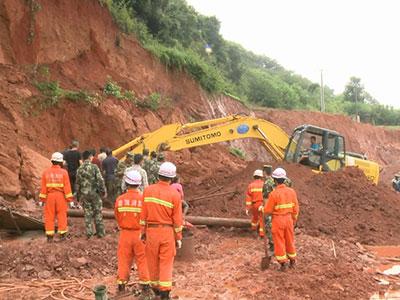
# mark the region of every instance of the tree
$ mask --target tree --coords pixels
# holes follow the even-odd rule
[[[350,77],[350,82],[346,85],[344,93],[344,99],[347,101],[357,103],[357,102],[362,103],[364,103],[366,97],[364,87],[361,83],[361,79],[357,77]]]

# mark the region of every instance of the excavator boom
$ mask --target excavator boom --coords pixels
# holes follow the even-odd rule
[[[118,157],[123,156],[127,151],[131,151],[135,153],[141,153],[144,148],[154,151],[163,150],[176,151],[189,148],[222,142],[246,138],[254,138],[260,140],[262,144],[271,154],[277,160],[282,160],[290,137],[278,126],[265,120],[247,116],[234,115],[222,118],[181,125],[182,124],[174,124],[166,125],[153,132],[144,134],[128,143],[113,151],[113,154]]]

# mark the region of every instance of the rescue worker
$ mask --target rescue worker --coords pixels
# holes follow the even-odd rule
[[[163,153],[159,153],[157,156],[157,158],[154,163],[150,166],[150,173],[151,181],[152,183],[156,183],[158,180],[158,172],[161,165],[165,160],[165,156]]]
[[[143,164],[143,168],[146,172],[147,174],[147,178],[150,184],[157,183],[154,181],[153,183],[153,181],[150,177],[150,170],[152,165],[156,163],[157,163],[157,152],[153,151],[151,151],[150,156],[147,160],[145,160]]]
[[[93,230],[93,222],[94,220],[96,231],[96,236],[100,238],[105,237],[105,231],[102,214],[102,202],[101,195],[106,198],[107,196],[104,180],[97,165],[91,163],[93,156],[90,151],[84,151],[82,155],[84,162],[77,170],[76,187],[78,201],[81,202],[84,210],[84,216],[87,238],[89,239],[94,235]]]
[[[283,168],[276,168],[272,174],[272,177],[277,185],[277,186],[269,195],[267,203],[265,207],[260,207],[260,210],[264,210],[265,215],[272,215],[272,233],[274,244],[274,254],[278,262],[280,263],[282,272],[286,270],[288,261],[289,259],[291,268],[295,267],[296,253],[294,238],[294,227],[297,221],[299,211],[299,207],[296,193],[292,188],[288,187],[284,184],[287,177],[286,172]]]
[[[270,165],[264,165],[263,168],[264,177],[265,179],[263,187],[263,205],[265,206],[267,203],[269,194],[273,191],[275,187],[275,183],[274,180],[271,175],[272,175],[272,166]],[[271,229],[272,222],[271,224],[272,219],[271,216],[264,216],[265,232],[268,238],[269,249],[272,254],[274,251],[274,247]]]
[[[171,181],[176,175],[176,166],[170,162],[164,162],[160,167],[158,174],[159,176],[159,182],[147,187],[144,192],[144,203],[141,214],[142,233],[141,238],[146,244],[146,256],[149,270],[151,285],[156,295],[160,296],[162,300],[170,299],[169,295],[172,287],[172,276],[174,257],[176,253],[176,247],[181,249],[182,243],[182,208],[179,194],[174,188],[170,186]]]
[[[133,165],[125,169],[124,178],[126,177],[126,173],[132,170],[136,170],[137,171],[141,174],[142,182],[139,187],[139,189],[142,193],[144,191],[144,187],[145,189],[148,185],[147,173],[146,172],[142,167],[143,161],[143,155],[141,154],[135,154],[133,158]],[[125,186],[125,181],[123,181],[122,184],[122,191],[125,191],[126,187]]]
[[[248,186],[246,194],[246,198],[245,202],[246,206],[246,215],[252,214],[251,227],[252,230],[258,232],[259,236],[262,237],[264,236],[264,227],[263,214],[257,209],[263,205],[263,185],[264,183],[262,179],[263,177],[263,171],[258,169],[254,171],[253,178],[255,179]]]
[[[48,242],[52,242],[55,234],[55,219],[57,219],[58,228],[58,232],[60,236],[60,240],[65,240],[68,229],[67,228],[67,202],[73,203],[73,196],[69,179],[68,172],[64,169],[62,167],[64,161],[62,153],[56,152],[52,154],[51,159],[52,166],[44,171],[41,178],[40,205],[44,207],[45,231]]]
[[[119,161],[116,169],[115,170],[115,174],[116,180],[115,185],[116,183],[116,196],[118,196],[122,194],[122,184],[125,171],[128,167],[132,166],[133,162],[133,158],[134,154],[131,152],[129,152],[126,154],[125,161]]]
[[[141,298],[150,297],[150,281],[145,252],[145,245],[140,238],[141,229],[140,222],[140,215],[143,204],[143,196],[138,189],[142,181],[140,173],[134,169],[126,173],[125,180],[127,192],[118,197],[115,203],[115,215],[120,231],[117,256],[118,256],[118,292],[124,292],[128,281],[133,260],[134,258],[138,268],[139,282],[142,291]]]

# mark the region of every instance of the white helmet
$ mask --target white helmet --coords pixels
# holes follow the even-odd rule
[[[158,174],[158,175],[163,176],[168,178],[172,178],[176,177],[176,167],[173,163],[169,162],[166,162],[162,163],[159,169]]]
[[[254,176],[263,177],[263,171],[259,169],[258,169],[254,171],[253,176],[254,178]]]
[[[282,168],[278,168],[274,170],[272,174],[272,177],[278,179],[285,179],[287,178],[286,171]]]
[[[139,172],[135,170],[131,170],[126,173],[125,180],[126,183],[132,185],[140,185],[142,182],[142,177]]]
[[[51,161],[56,162],[63,162],[63,154],[59,152],[54,152],[56,153],[53,153],[51,157]]]

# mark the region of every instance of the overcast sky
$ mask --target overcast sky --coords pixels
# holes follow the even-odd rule
[[[379,101],[400,108],[400,15],[400,1],[393,0],[247,0],[186,0],[199,12],[206,15],[214,15],[221,21],[221,32],[225,39],[237,42],[256,53],[265,55],[276,60],[286,68],[317,82],[320,80],[320,70],[323,70],[324,82],[338,93],[343,92],[345,85],[351,76],[359,76],[367,91]]]

